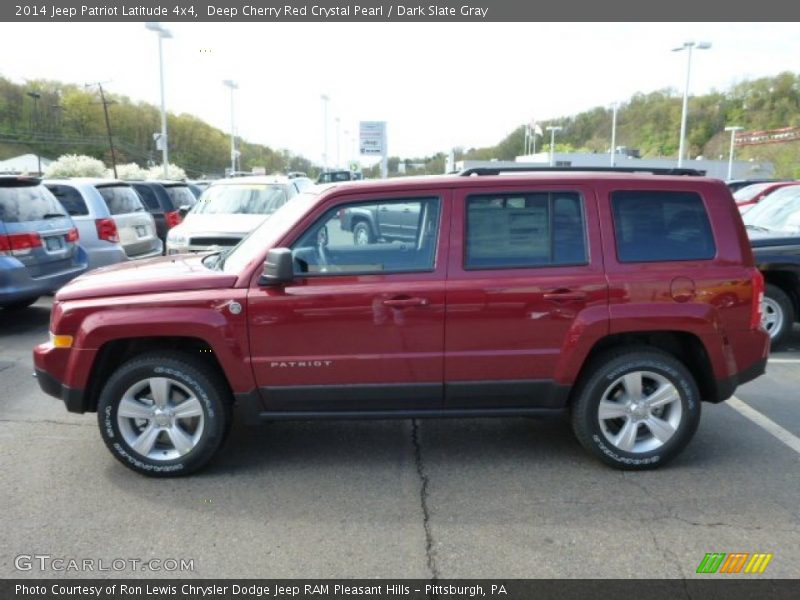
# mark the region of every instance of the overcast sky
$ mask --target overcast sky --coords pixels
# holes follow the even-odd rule
[[[175,23],[166,25],[175,37],[164,42],[167,110],[194,114],[227,132],[230,128],[229,93],[221,81],[234,78],[241,85],[236,98],[237,130],[245,139],[296,152],[320,163],[323,150],[323,113],[321,93],[329,95],[329,164],[337,160],[335,116],[341,118],[341,163],[351,156],[358,120],[387,120],[390,154],[406,157],[428,155],[457,146],[469,147],[495,144],[518,125],[533,118],[544,120],[627,99],[633,94],[671,87],[683,91],[687,54],[669,51],[688,39],[711,41],[713,48],[693,53],[691,93],[723,90],[740,81],[799,68],[800,36],[796,23],[680,24],[415,23]],[[140,23],[114,24],[62,23],[0,24],[0,29],[0,74],[18,82],[42,78],[74,83],[109,80],[108,91],[159,104],[157,37]]]

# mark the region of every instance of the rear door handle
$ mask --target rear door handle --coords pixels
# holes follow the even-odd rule
[[[414,297],[410,298],[399,298],[383,300],[382,304],[389,307],[400,308],[420,306],[426,306],[430,303],[427,298]]]
[[[584,301],[588,299],[588,294],[584,292],[576,292],[568,290],[556,290],[556,291],[545,293],[543,295],[544,300],[551,302],[558,303]]]

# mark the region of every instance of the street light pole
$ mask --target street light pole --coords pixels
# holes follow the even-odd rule
[[[545,130],[550,131],[551,135],[550,163],[551,167],[555,166],[554,153],[555,146],[554,141],[555,137],[555,133],[563,129],[563,127],[559,126],[548,126]]]
[[[727,177],[728,181],[732,179],[732,175],[734,155],[734,149],[736,132],[741,130],[744,128],[741,126],[725,126],[725,132],[730,131],[731,133],[730,149],[729,154],[729,160]]]
[[[687,41],[681,47],[673,48],[673,52],[677,52],[687,50],[687,57],[686,80],[683,97],[680,137],[679,143],[678,168],[682,167],[685,151],[685,139],[688,105],[688,97],[690,80],[692,52],[693,48],[702,49],[707,49],[711,48],[711,43],[707,42],[701,42]]]
[[[610,164],[611,168],[615,166],[616,148],[616,132],[617,120],[618,102],[613,102],[612,124],[611,139]]]
[[[323,156],[322,154],[323,162],[323,172],[327,171],[328,163],[328,156],[327,152],[328,146],[328,133],[327,128],[328,122],[327,118],[328,104],[330,97],[323,93],[320,97],[323,103]]]
[[[341,165],[340,158],[340,118],[336,116],[335,120],[336,126],[336,163],[335,168],[339,169]]]
[[[222,84],[230,89],[230,103],[231,125],[231,177],[233,177],[236,171],[236,162],[237,154],[236,156],[235,135],[234,90],[238,89],[238,84],[232,80],[224,80]]]
[[[169,39],[173,37],[170,31],[157,22],[147,22],[146,28],[157,33],[158,37],[159,66],[160,78],[161,125],[160,141],[162,152],[163,174],[164,179],[168,179],[168,154],[167,131],[167,118],[165,104],[165,89],[164,76],[163,49],[162,45],[163,39]]]

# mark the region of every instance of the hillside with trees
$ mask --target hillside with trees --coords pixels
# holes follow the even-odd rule
[[[747,131],[775,129],[800,126],[800,74],[785,72],[777,75],[739,83],[725,92],[713,91],[709,94],[690,97],[687,125],[687,151],[690,158],[701,156],[711,159],[728,158],[730,135],[724,131],[725,126],[740,125]],[[682,101],[682,93],[671,88],[647,93],[639,93],[619,105],[617,120],[617,145],[639,150],[642,157],[676,157],[678,151]],[[548,125],[563,126],[556,139],[556,150],[562,152],[594,152],[605,153],[609,152],[612,123],[612,107],[596,107],[576,115],[545,120],[538,123],[544,129]],[[770,161],[775,164],[776,176],[800,178],[800,141],[736,148],[736,159]],[[456,160],[512,160],[523,153],[525,126],[521,125],[494,146],[481,148],[456,149]],[[443,172],[445,155],[439,154],[432,157],[410,159],[404,162],[426,165],[418,170],[406,169],[407,173]],[[537,149],[548,151],[550,141],[537,135]],[[394,157],[389,162],[390,172],[396,173],[400,159]]]
[[[53,158],[66,154],[85,154],[99,159],[111,166],[111,154],[100,94],[96,86],[87,88],[50,81],[28,81],[23,86],[0,76],[0,159],[30,152]],[[221,175],[230,164],[230,135],[192,115],[168,113],[170,161],[182,167],[190,177]],[[156,106],[105,91],[117,164],[135,162],[144,167],[150,162],[160,163],[160,153],[154,148],[153,133],[160,131],[160,112]],[[240,139],[236,145],[241,152],[240,168],[265,167],[268,172],[295,170],[309,172],[313,170],[311,162],[286,150],[277,150]]]

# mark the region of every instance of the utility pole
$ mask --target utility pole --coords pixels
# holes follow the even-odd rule
[[[31,133],[35,136],[38,132],[38,100],[42,97],[40,93],[33,91],[29,92],[26,94],[34,100],[34,108],[31,117],[31,122],[30,127]],[[42,175],[41,162],[41,157],[37,149],[36,153],[38,168],[38,174]]]
[[[98,86],[104,113],[105,121],[111,156],[112,168],[114,175],[114,179],[118,178],[117,172],[115,152],[113,141],[112,133],[107,105],[113,103],[113,101],[107,101],[104,92],[101,82],[94,84]],[[86,84],[85,87],[89,87],[93,84]]]

